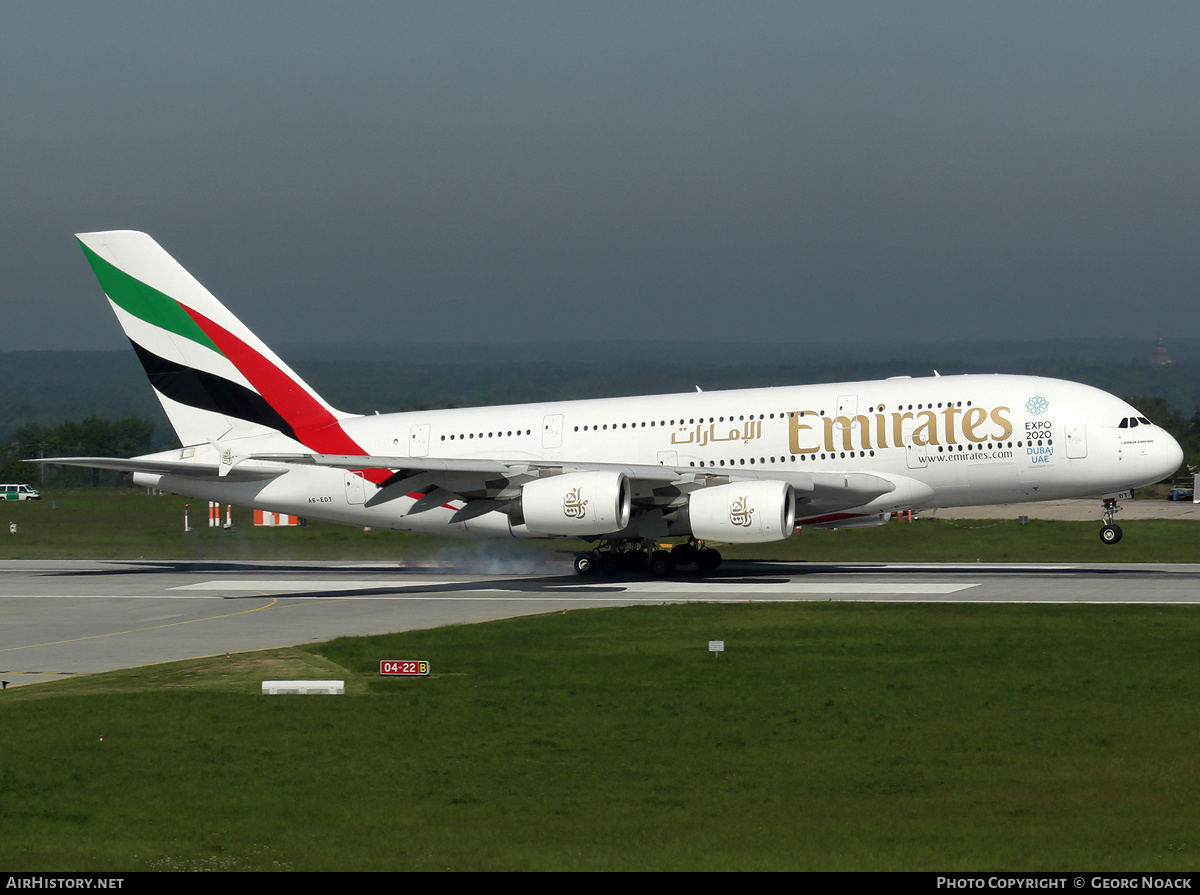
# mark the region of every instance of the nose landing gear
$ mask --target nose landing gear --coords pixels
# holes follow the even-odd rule
[[[1104,497],[1103,502],[1103,525],[1099,533],[1101,541],[1108,545],[1119,543],[1123,535],[1121,527],[1113,522],[1115,513],[1120,511],[1117,497]]]

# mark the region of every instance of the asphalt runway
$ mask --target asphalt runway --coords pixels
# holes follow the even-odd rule
[[[0,678],[12,686],[182,659],[324,641],[338,636],[375,634],[590,607],[670,603],[847,600],[902,602],[1200,603],[1200,564],[1037,564],[727,563],[711,576],[683,573],[669,581],[642,576],[580,578],[572,573],[525,575],[408,571],[391,564],[327,562],[7,561],[0,563]]]

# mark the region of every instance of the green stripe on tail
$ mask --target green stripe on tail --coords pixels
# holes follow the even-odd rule
[[[215,344],[177,301],[131,276],[110,263],[81,243],[82,248],[106,295],[124,310],[148,323],[189,339],[216,352],[221,353]]]

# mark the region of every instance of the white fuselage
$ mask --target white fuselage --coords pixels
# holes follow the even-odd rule
[[[711,474],[724,472],[801,484],[864,473],[890,480],[895,490],[857,506],[827,512],[799,501],[796,522],[837,525],[901,510],[1102,495],[1156,482],[1177,469],[1183,456],[1175,440],[1160,427],[1139,421],[1139,412],[1118,398],[1092,387],[1053,379],[1005,375],[962,375],[413,412],[356,417],[342,421],[343,430],[368,454],[396,457],[662,466]],[[254,482],[210,481],[137,472],[135,482],[202,498],[357,525],[459,536],[523,535],[505,514],[493,511],[464,522],[450,522],[461,501],[411,514],[420,493],[366,507],[376,486],[355,473],[336,468],[296,466],[275,479]],[[303,446],[276,432],[243,440],[236,448],[246,454],[304,450]],[[215,447],[200,445],[189,457],[215,459]],[[175,459],[180,450],[154,456]]]

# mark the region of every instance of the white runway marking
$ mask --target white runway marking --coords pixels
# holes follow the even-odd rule
[[[1045,564],[985,563],[977,562],[950,563],[884,563],[880,567],[886,569],[907,570],[972,571],[985,570],[989,571],[1020,572],[1069,571],[1078,569],[1079,565]]]
[[[189,600],[210,599],[202,595],[147,593],[143,594],[114,596],[110,594],[5,594],[0,599],[11,600],[54,600],[58,599],[71,600],[108,600],[112,601],[125,600],[175,600],[182,601]],[[264,599],[274,595],[260,594]]]
[[[778,595],[843,594],[952,594],[980,585],[966,582],[911,583],[868,581],[844,582],[777,581],[773,582],[724,580],[708,581],[624,581],[573,583],[529,592],[529,598],[593,593],[610,595],[616,592],[677,595],[697,599],[707,594],[716,599],[749,594]],[[488,593],[499,592],[515,596],[513,588],[473,587],[469,584],[444,581],[399,580],[308,579],[230,579],[204,581],[171,589],[177,591],[279,593],[321,593],[389,589],[408,592],[423,588],[443,588],[429,599],[469,598],[443,589],[452,586],[461,586],[465,592]]]
[[[663,593],[696,596],[707,591],[714,595],[745,594],[756,593],[765,594],[949,594],[980,586],[975,583],[907,583],[866,581],[852,582],[819,582],[797,581],[764,582],[758,581],[725,581],[706,582],[648,581],[627,586],[627,590],[642,593]],[[606,585],[568,585],[568,587],[586,592]]]
[[[170,588],[176,591],[208,591],[299,592],[318,592],[385,588],[400,589],[444,586],[451,582],[413,579],[395,580],[349,579],[239,579],[212,580]]]

